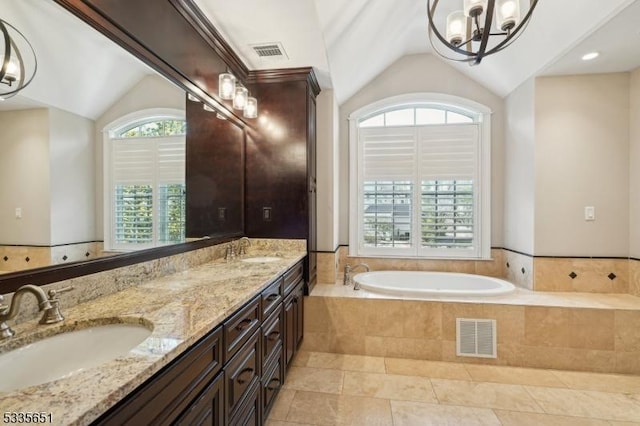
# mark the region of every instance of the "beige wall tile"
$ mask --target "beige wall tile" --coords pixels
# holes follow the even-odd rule
[[[640,296],[640,260],[630,259],[629,262],[629,293],[636,296]]]
[[[640,352],[640,311],[622,310],[615,310],[615,350],[621,352]]]
[[[573,348],[577,348],[607,350],[614,350],[614,310],[592,309],[568,309],[570,333],[569,334],[569,346]]]
[[[615,372],[623,374],[640,374],[640,351],[635,352],[615,352]]]
[[[497,358],[486,358],[476,357],[456,356],[456,341],[442,341],[442,360],[446,362],[451,362],[471,364],[478,364],[504,366],[523,366],[523,345],[497,344]]]
[[[421,259],[416,261],[416,270],[423,271],[451,272],[462,273],[475,274],[475,261],[461,260],[433,260]]]
[[[437,340],[442,338],[442,304],[435,302],[424,302],[404,301],[402,314],[403,324],[402,337],[419,338],[424,338],[432,340]]]
[[[502,253],[504,257],[503,261],[505,266],[504,275],[506,279],[520,287],[532,290],[534,289],[534,276],[533,272],[534,266],[534,261],[532,257],[523,255],[506,250]]]
[[[329,352],[331,347],[331,334],[322,332],[313,332],[305,330],[301,350],[308,351]],[[306,328],[306,322],[305,325]]]
[[[336,253],[317,253],[317,277],[318,283],[328,283],[332,284],[336,282],[337,278],[337,271],[338,257]]]
[[[484,318],[496,319],[496,324],[497,342],[507,344],[523,344],[525,331],[525,310],[524,306],[484,304],[482,308]]]
[[[599,372],[611,372],[615,365],[614,361],[616,357],[614,351],[605,351],[586,349],[565,348],[534,346],[523,346],[523,366],[538,368],[544,368]]]
[[[329,320],[330,316],[329,307],[327,304],[328,298],[320,297],[307,297],[304,302],[304,324],[305,332],[328,332],[332,330],[331,323]]]
[[[468,425],[499,426],[501,423],[491,409],[441,405],[436,404],[405,401],[399,401],[391,400],[391,406],[394,426],[426,426],[449,425]]]
[[[483,305],[478,303],[446,303],[442,305],[442,331],[444,340],[452,341],[456,341],[456,318],[467,318],[471,319],[478,318],[485,318]]]
[[[591,373],[554,370],[552,374],[556,377],[568,388],[579,390],[590,390],[617,393],[625,393],[640,394],[640,376],[634,376],[626,375]]]
[[[369,336],[365,336],[364,340],[365,350],[366,355],[370,356],[379,357],[386,357],[387,353],[385,338],[383,337]]]
[[[368,336],[388,336],[399,337],[403,335],[404,318],[405,316],[404,308],[405,302],[401,301],[381,300],[370,300],[366,302],[368,308],[365,316],[358,318],[361,323],[366,317],[366,324],[365,331]]]
[[[475,274],[500,278],[505,277],[505,270],[504,255],[502,249],[492,249],[491,252],[492,260],[475,261]]]
[[[347,334],[337,333],[331,335],[330,352],[341,354],[370,355],[366,352],[365,337],[363,334]]]
[[[367,301],[349,298],[325,298],[328,312],[328,317],[323,318],[327,323],[327,327],[334,332],[346,334],[359,334],[364,335],[366,330],[366,324],[365,319],[370,311],[370,308]]]
[[[525,306],[525,344],[532,346],[547,346],[562,347],[567,345],[570,333],[568,309],[562,308],[557,308]]]
[[[385,356],[400,358],[431,360],[442,360],[442,351],[441,342],[438,340],[431,340],[404,338],[386,337],[384,340],[384,344],[386,348],[386,352]]]
[[[604,293],[629,293],[629,261],[625,259],[588,259],[572,258],[568,259],[544,258],[535,258],[535,273],[536,291],[570,291]],[[612,280],[607,276],[611,273],[615,274],[616,278]],[[572,279],[569,275],[573,272],[577,275]]]

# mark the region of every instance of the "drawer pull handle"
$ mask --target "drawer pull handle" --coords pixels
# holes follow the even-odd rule
[[[247,382],[248,380],[242,377],[243,375],[250,374],[250,378],[254,377],[253,376],[254,369],[249,367],[244,369],[238,374],[238,376],[236,380],[238,384],[243,384]]]
[[[272,341],[274,341],[278,339],[280,335],[280,332],[278,331],[271,331],[267,336],[267,340]]]
[[[279,295],[279,294],[275,293],[277,294],[271,294],[265,299],[269,302],[272,302],[278,299]]]
[[[273,378],[269,381],[269,385],[267,387],[267,390],[272,391],[277,390],[280,386],[280,379],[278,378]],[[270,384],[273,382],[277,383],[276,384],[275,386],[271,386]]]
[[[236,330],[240,331],[244,331],[245,330],[249,327],[252,322],[253,321],[249,318],[245,318],[236,326]]]

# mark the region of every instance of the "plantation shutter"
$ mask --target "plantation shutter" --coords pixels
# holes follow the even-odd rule
[[[360,128],[360,139],[362,146],[362,163],[364,181],[402,181],[413,180],[416,160],[416,129],[397,127],[395,128]]]
[[[184,137],[167,137],[156,139],[156,143],[158,159],[158,183],[183,183],[185,180],[185,142]]]
[[[474,255],[477,248],[475,233],[477,226],[476,208],[479,170],[479,130],[477,125],[448,125],[424,127],[420,128],[419,133],[418,153],[419,163],[418,172],[421,189],[421,247],[434,250],[447,249],[459,249],[465,251],[470,251],[469,255]]]

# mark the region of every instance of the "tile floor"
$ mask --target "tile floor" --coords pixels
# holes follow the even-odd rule
[[[268,419],[267,426],[322,425],[382,425],[405,426],[449,425],[568,426],[605,426],[640,425],[640,376],[632,376],[493,366],[308,352],[301,351],[296,357]]]

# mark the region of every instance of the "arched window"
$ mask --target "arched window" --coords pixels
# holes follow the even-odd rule
[[[170,115],[141,112],[133,116],[125,117],[105,132],[105,182],[107,202],[105,202],[105,249],[110,250],[134,250],[182,242],[185,238],[185,146],[186,122],[179,112]]]
[[[413,94],[386,99],[360,109],[350,115],[350,207],[350,254],[362,256],[369,255],[444,258],[488,258],[490,254],[490,111],[486,107],[464,99],[440,94]]]

